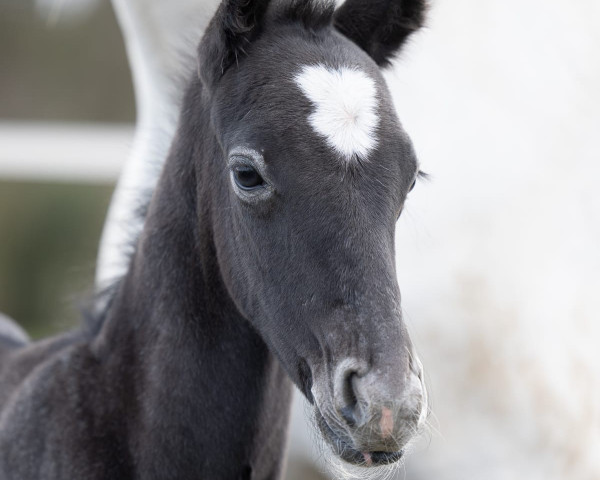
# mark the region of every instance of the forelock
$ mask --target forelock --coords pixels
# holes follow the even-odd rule
[[[277,19],[281,22],[299,22],[303,24],[306,29],[315,30],[331,25],[335,8],[335,0],[294,0],[282,6],[276,15]]]

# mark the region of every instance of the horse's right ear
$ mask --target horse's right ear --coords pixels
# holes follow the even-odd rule
[[[427,6],[426,0],[348,0],[335,12],[334,25],[340,32],[353,41],[373,58],[378,65],[385,66],[389,64],[391,59],[403,45],[410,34],[417,30],[423,25]]]
[[[206,30],[199,47],[199,76],[206,87],[211,89],[226,71],[243,56],[250,45],[260,34],[265,14],[271,0],[223,0]]]

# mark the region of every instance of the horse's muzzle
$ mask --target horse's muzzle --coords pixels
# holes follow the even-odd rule
[[[338,363],[333,376],[333,401],[317,406],[317,422],[322,433],[336,454],[347,462],[364,466],[377,466],[396,462],[402,457],[404,449],[409,441],[418,433],[426,418],[428,409],[426,389],[423,380],[423,367],[414,354],[410,355],[407,372],[395,374],[385,367],[367,369],[365,365],[353,359],[346,359]]]

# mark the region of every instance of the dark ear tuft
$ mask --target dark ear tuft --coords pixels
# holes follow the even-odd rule
[[[199,74],[204,84],[210,88],[216,83],[229,67],[238,62],[241,57],[245,55],[249,46],[261,33],[263,20],[269,4],[271,0],[224,0],[219,7],[208,27],[199,47]]]
[[[423,26],[427,5],[425,0],[348,0],[336,11],[334,23],[337,29],[368,53],[378,65],[385,66],[389,64],[391,59],[405,42],[409,35]]]

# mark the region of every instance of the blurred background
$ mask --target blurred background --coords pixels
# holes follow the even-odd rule
[[[415,187],[398,227],[398,269],[406,318],[428,375],[433,411],[430,430],[396,478],[452,480],[600,480],[600,57],[600,3],[596,0],[561,1],[557,0],[433,0],[428,28],[416,36],[387,76],[402,121],[431,180]],[[78,303],[91,291],[100,232],[114,185],[132,142],[136,107],[122,37],[108,0],[0,0],[0,310],[18,320],[35,339],[78,323]],[[316,462],[298,400],[294,409],[289,479],[327,478]]]

